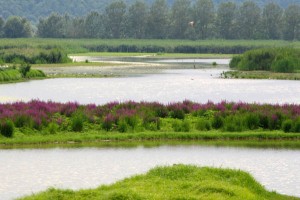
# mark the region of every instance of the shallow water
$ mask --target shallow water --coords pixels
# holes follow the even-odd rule
[[[190,145],[192,146],[164,146],[149,148],[140,147],[136,148],[90,148],[68,149],[54,149],[0,150],[0,199],[6,200],[44,190],[50,187],[67,188],[75,189],[84,188],[94,188],[102,184],[108,184],[136,174],[143,173],[158,165],[169,165],[181,163],[186,164],[193,164],[201,166],[209,166],[226,168],[241,169],[249,172],[261,183],[269,190],[274,190],[280,193],[297,196],[300,196],[300,150],[253,149],[245,148],[221,147]]]
[[[27,101],[34,99],[59,101],[60,102],[76,101],[84,104],[91,103],[102,104],[113,101],[125,101],[129,100],[140,101],[158,101],[164,103],[182,101],[186,99],[198,102],[206,103],[208,100],[219,102],[223,100],[232,101],[236,101],[266,103],[300,103],[300,92],[299,81],[281,80],[252,80],[244,79],[240,80],[234,79],[224,79],[218,78],[220,74],[224,69],[174,69],[172,70],[166,70],[161,73],[157,74],[116,78],[64,78],[40,80],[10,84],[4,84],[0,85],[0,102],[8,102],[20,100]]]

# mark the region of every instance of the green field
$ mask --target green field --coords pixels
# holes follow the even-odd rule
[[[151,170],[146,175],[139,175],[123,180],[111,185],[104,185],[97,188],[77,191],[68,190],[50,189],[44,192],[20,199],[25,200],[50,200],[54,199],[67,200],[83,200],[87,199],[92,200],[140,200],[172,200],[177,199],[186,200],[190,199],[197,200],[242,200],[278,200],[299,199],[299,198],[282,195],[272,192],[266,191],[266,189],[255,180],[252,176],[245,172],[237,170],[210,168],[208,167],[200,168],[196,166],[184,165],[175,165],[168,167],[157,167]]]
[[[246,49],[249,49],[263,47],[291,47],[300,48],[300,41],[267,40],[199,40],[195,41],[189,40],[152,40],[122,39],[111,39],[107,40],[101,39],[52,39],[30,38],[22,39],[0,39],[0,49],[19,48],[48,48],[58,47],[64,49],[68,53],[72,53],[101,52],[146,52],[156,53],[161,52],[170,53],[174,53],[176,47],[199,47],[198,51],[203,51],[195,53],[226,53],[226,50],[236,49],[237,53]],[[225,52],[217,52],[219,50]],[[194,53],[192,52],[184,52],[187,53]]]

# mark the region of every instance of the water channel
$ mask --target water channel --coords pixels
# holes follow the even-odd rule
[[[181,101],[186,99],[198,102],[206,103],[209,100],[216,102],[224,100],[231,101],[236,101],[266,103],[300,103],[300,92],[299,81],[281,80],[256,80],[244,79],[240,80],[234,79],[223,79],[219,78],[220,73],[225,69],[203,69],[181,69],[163,70],[161,73],[135,76],[112,78],[64,78],[40,80],[11,84],[4,84],[0,85],[0,102],[7,102],[20,100],[27,101],[32,99],[51,100],[61,102],[75,101],[85,104],[90,103],[103,104],[108,102],[133,100],[138,101],[157,101],[165,103]]]
[[[59,148],[49,149],[30,149],[0,150],[0,178],[1,182],[0,187],[0,199],[6,200],[46,189],[52,187],[76,189],[83,188],[94,188],[102,184],[108,184],[132,175],[143,173],[158,165],[170,165],[179,163],[228,168],[241,169],[249,172],[262,184],[269,190],[291,195],[300,196],[300,150],[272,149],[264,149],[206,146],[191,145],[183,146],[164,146],[147,148],[143,147],[131,148],[79,148],[63,149]]]

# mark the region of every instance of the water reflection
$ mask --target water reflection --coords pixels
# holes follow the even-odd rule
[[[74,189],[96,187],[101,184],[108,184],[132,175],[139,173],[143,173],[158,165],[170,165],[175,163],[194,164],[201,166],[209,166],[240,169],[248,171],[269,190],[275,190],[281,193],[292,195],[300,196],[300,172],[298,168],[300,164],[300,150],[253,149],[226,147],[213,147],[192,145],[190,146],[163,146],[151,148],[140,147],[127,149],[119,148],[90,148],[68,149],[10,150],[0,150],[0,162],[5,164],[0,165],[0,199],[7,199],[34,192],[43,190],[51,186],[62,188],[70,188]]]

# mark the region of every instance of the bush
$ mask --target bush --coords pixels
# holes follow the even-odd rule
[[[196,129],[200,131],[207,131],[211,130],[212,126],[211,128],[211,122],[208,120],[201,118],[197,120],[196,125]]]
[[[71,121],[71,127],[72,131],[79,132],[81,132],[83,130],[84,118],[82,114],[80,113],[76,113],[72,116]]]
[[[21,66],[19,68],[19,70],[22,75],[22,77],[26,77],[26,74],[30,71],[31,67],[31,65],[27,63],[25,63],[21,64]]]
[[[282,124],[282,130],[287,133],[288,132],[292,132],[293,125],[293,121],[289,119],[287,120],[285,120]]]
[[[51,122],[50,124],[49,122],[47,129],[50,134],[54,134],[58,131],[59,127],[58,124],[57,124],[53,122]]]
[[[2,135],[6,137],[9,138],[13,137],[14,131],[14,125],[12,121],[8,120],[7,121],[2,124],[1,124],[0,128],[1,132],[1,136]]]
[[[189,132],[190,130],[190,126],[191,128],[190,122],[187,120],[182,121],[178,120],[174,120],[173,124],[172,122],[172,127],[175,132]]]
[[[218,129],[222,128],[224,124],[224,120],[223,117],[222,117],[219,115],[215,115],[213,119],[212,120],[212,126],[214,129]]]
[[[258,115],[254,113],[249,113],[251,114],[247,114],[245,117],[245,124],[248,129],[253,130],[259,128],[260,123],[260,119]]]
[[[170,112],[170,117],[176,119],[184,119],[185,118],[185,114],[183,110],[181,109],[175,109]]]
[[[294,128],[293,126],[294,132],[299,133],[300,133],[300,118],[298,118],[294,123]]]
[[[120,120],[118,122],[118,131],[123,133],[128,131],[129,127],[128,129],[128,125],[124,119]]]
[[[272,65],[272,71],[276,72],[287,73],[291,73],[295,71],[295,68],[297,68],[297,63],[296,59],[289,57],[284,57],[286,58],[279,59],[275,61],[274,62]]]

